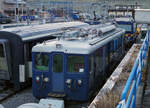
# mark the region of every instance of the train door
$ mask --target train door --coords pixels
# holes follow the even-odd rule
[[[64,64],[63,60],[64,61],[63,57],[64,59],[63,53],[53,53],[52,56],[52,67],[51,72],[52,70],[51,74],[52,72],[52,78],[51,76],[52,82],[52,92],[56,92],[63,93],[64,91],[64,71],[63,67],[65,66],[63,66]]]
[[[10,80],[11,75],[10,71],[11,73],[11,66],[10,62],[11,64],[10,55],[9,44],[7,40],[3,39],[1,40],[0,41],[0,79],[3,80]]]
[[[26,76],[25,74],[26,78],[30,77],[28,78],[32,78],[32,52],[31,54],[32,50],[32,48],[35,44],[36,46],[36,42],[35,42],[31,41],[33,42],[28,42],[24,44],[24,56],[25,64]]]

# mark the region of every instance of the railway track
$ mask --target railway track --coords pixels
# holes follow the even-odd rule
[[[17,93],[17,91],[13,91],[9,89],[5,90],[4,90],[0,92],[0,103],[10,97]]]
[[[10,97],[18,92],[19,91],[16,91],[12,90],[11,86],[8,86],[4,81],[0,81],[0,103]]]
[[[21,92],[29,87],[31,86],[29,84],[25,86],[21,87],[21,89],[17,90],[14,89],[11,84],[10,84],[6,82],[0,81],[0,103],[1,103],[5,100],[6,100],[10,97],[16,94]]]

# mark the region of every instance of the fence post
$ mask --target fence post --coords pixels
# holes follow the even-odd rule
[[[135,108],[135,105],[136,101],[135,103],[136,99],[136,88],[138,73],[137,75],[138,71],[138,67],[135,71],[134,79],[136,84],[135,84],[134,88],[133,97],[132,95],[133,107],[131,108]],[[140,63],[140,58],[139,60],[139,65]],[[139,55],[139,57],[140,57],[140,56]]]

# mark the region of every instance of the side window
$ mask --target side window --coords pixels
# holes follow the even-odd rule
[[[5,55],[4,51],[4,47],[3,44],[0,44],[0,70],[4,71],[8,71],[8,67]]]
[[[67,68],[68,72],[84,72],[84,56],[80,56],[70,55],[72,56],[68,56],[67,61]]]
[[[53,56],[53,69],[52,67],[53,72],[62,72],[63,70],[62,71],[63,67],[63,56],[60,54],[56,54],[54,55]]]
[[[121,37],[120,35],[119,40],[120,48],[122,45],[122,35]]]
[[[109,45],[106,45],[105,48],[105,55],[106,65],[110,64],[109,63]]]
[[[117,45],[117,51],[119,46],[119,41],[117,37],[116,39]]]
[[[100,50],[100,71],[103,71],[103,67],[105,64],[103,60],[104,55],[103,48],[104,48],[103,46]]]
[[[89,72],[93,72],[94,70],[94,57],[95,56],[91,55],[89,57]]]
[[[0,57],[4,57],[4,51],[3,44],[0,44]]]
[[[39,71],[48,71],[49,69],[49,56],[47,54],[43,54],[39,53],[40,54],[36,54],[35,57],[35,69]]]
[[[114,54],[114,49],[113,45],[114,47],[114,43],[113,40],[110,44],[110,60],[111,60]]]
[[[100,58],[100,50],[99,48],[96,52],[96,72],[99,71],[100,71],[100,61],[101,63]]]

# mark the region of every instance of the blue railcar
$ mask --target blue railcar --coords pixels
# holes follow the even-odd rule
[[[48,41],[37,45],[32,48],[32,62],[33,60],[32,71],[33,95],[38,98],[53,97],[62,97],[67,100],[86,101],[88,100],[92,93],[97,87],[101,85],[105,78],[108,74],[109,70],[113,65],[114,60],[119,58],[123,53],[124,30],[120,28],[116,28],[114,25],[108,24],[102,24],[98,25],[90,25],[81,29],[71,28],[67,30],[60,34],[54,34],[59,36],[58,40]]]
[[[118,25],[118,27],[125,29],[125,40],[126,38],[127,42],[131,42],[135,41],[136,37],[135,33],[136,35],[136,24],[134,20],[132,19],[134,18],[126,17],[122,17],[120,18],[116,18],[116,21]]]

